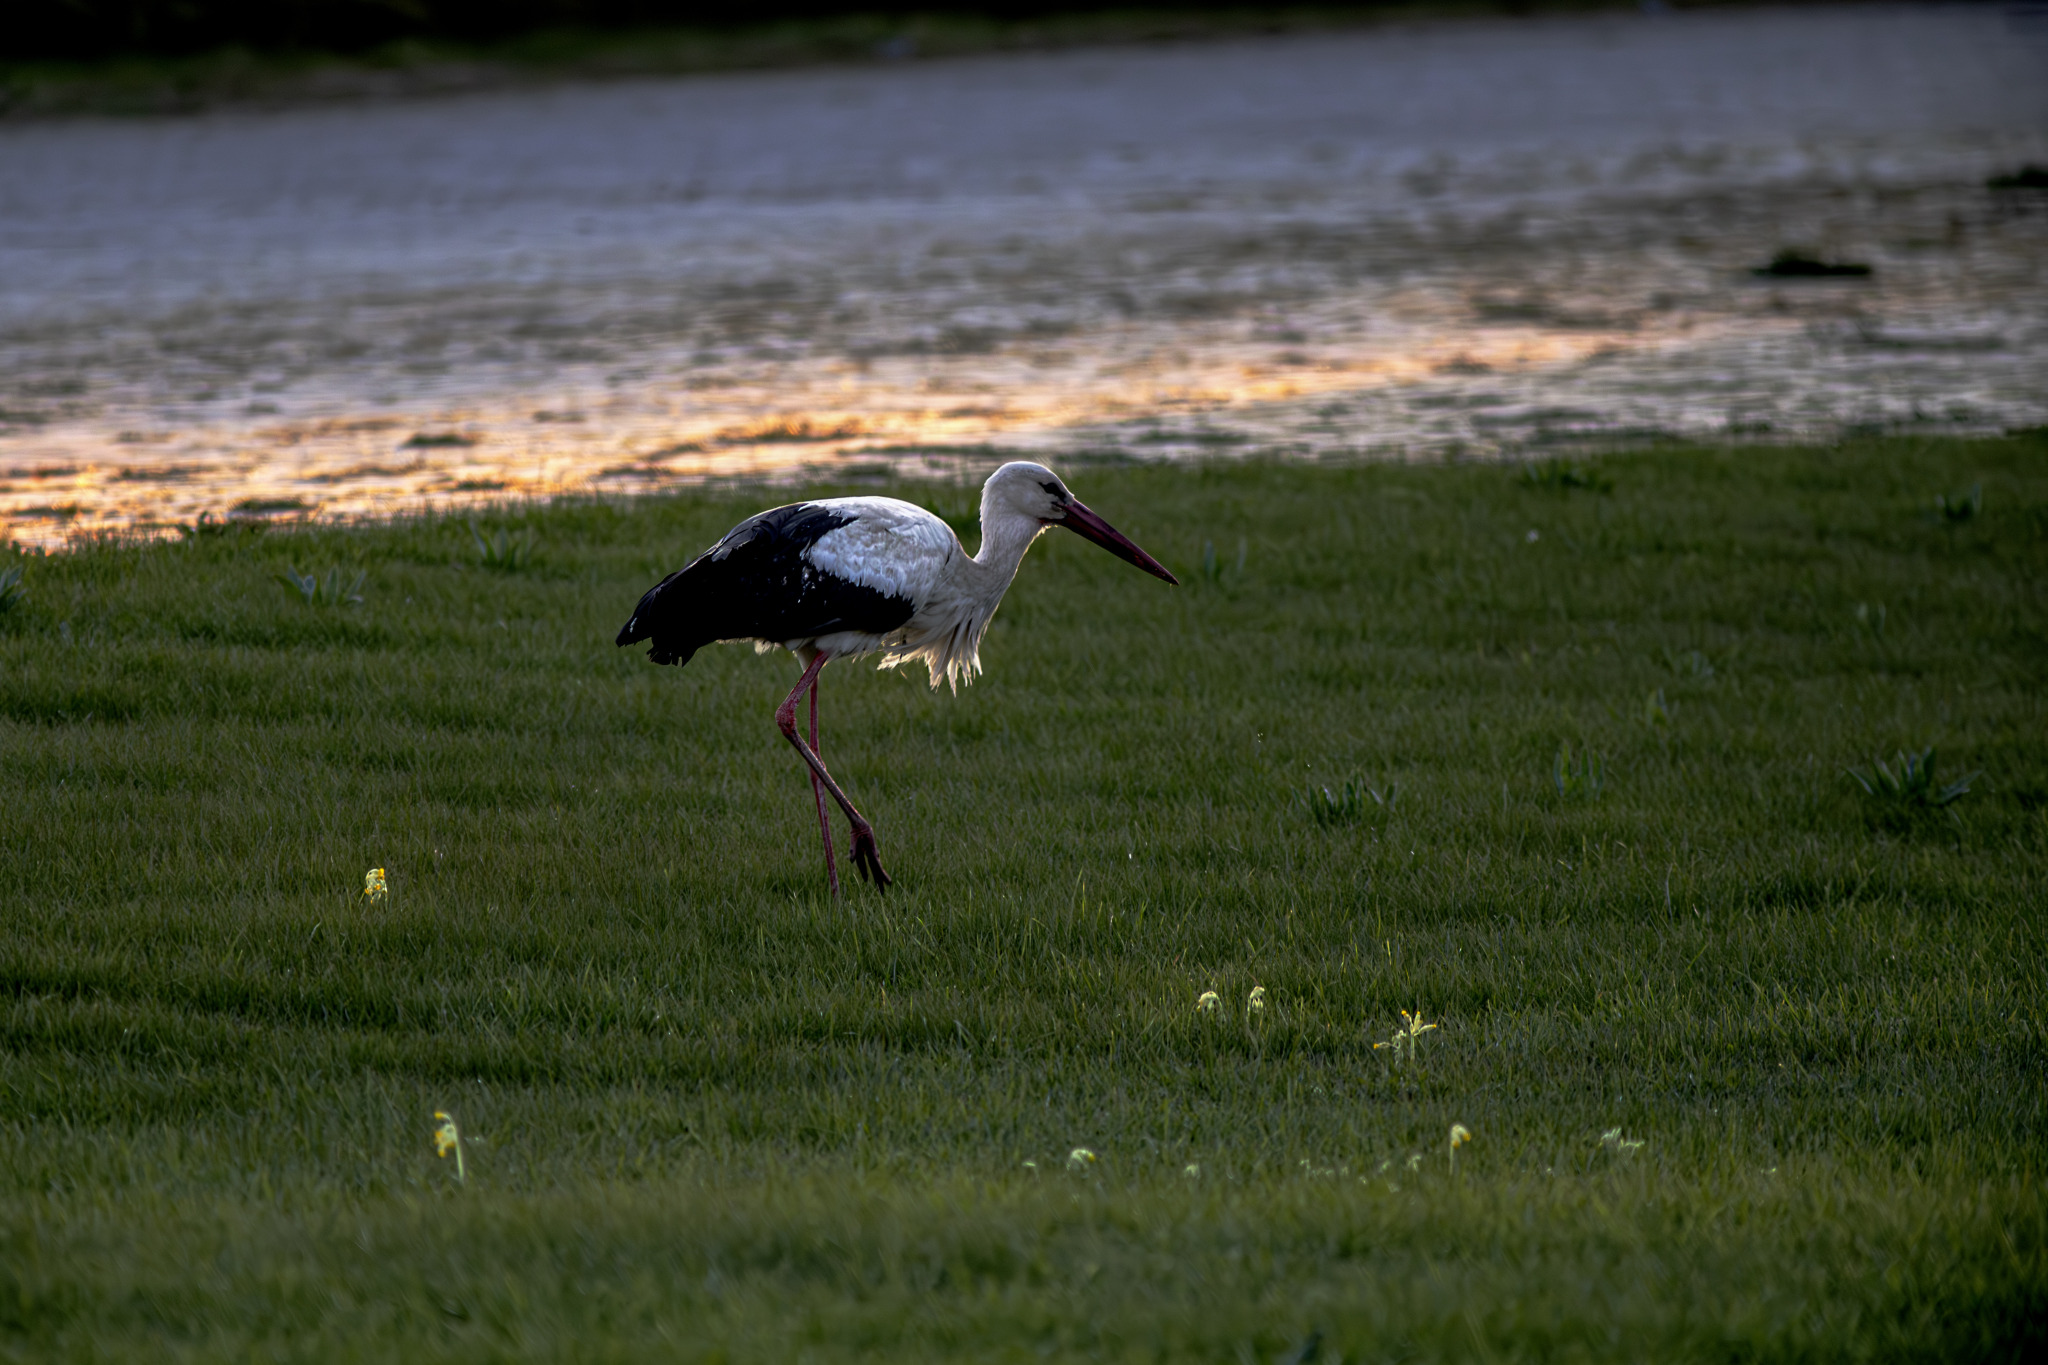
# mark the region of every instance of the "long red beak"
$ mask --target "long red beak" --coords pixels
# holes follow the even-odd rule
[[[1066,505],[1066,516],[1058,524],[1076,533],[1129,563],[1173,585],[1178,585],[1178,581],[1172,573],[1127,537],[1078,500],[1070,500]]]

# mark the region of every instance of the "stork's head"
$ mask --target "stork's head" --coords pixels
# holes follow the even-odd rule
[[[1014,462],[1003,465],[988,478],[983,490],[982,515],[985,532],[996,518],[1034,523],[1041,528],[1056,526],[1067,528],[1122,559],[1174,585],[1178,582],[1171,572],[1071,494],[1060,478],[1045,466],[1029,462]]]

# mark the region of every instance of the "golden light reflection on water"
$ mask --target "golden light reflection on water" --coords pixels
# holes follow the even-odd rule
[[[0,437],[0,524],[16,542],[54,548],[78,537],[114,532],[160,534],[203,518],[350,518],[578,494],[637,494],[704,480],[786,482],[857,463],[915,477],[967,472],[1002,457],[1116,452],[1150,459],[1239,448],[1296,450],[1301,403],[1323,397],[1426,388],[1437,401],[1510,373],[1530,374],[1653,343],[1638,332],[1449,329],[1390,348],[1247,345],[1214,329],[1150,328],[966,358],[913,357],[784,365],[754,375],[694,374],[685,382],[564,389],[539,406],[525,395],[419,410],[145,431],[82,422]],[[1352,447],[1430,447],[1428,433],[1384,426],[1344,433]]]
[[[1850,13],[1750,13],[1672,24],[1560,19],[1539,52],[1517,26],[1458,26],[1180,49],[564,89],[547,94],[199,120],[0,130],[0,536],[43,548],[98,534],[166,535],[201,518],[340,519],[567,495],[630,496],[708,479],[790,483],[835,472],[965,475],[998,458],[1189,460],[1260,454],[1315,460],[1531,455],[1593,443],[1830,437],[1847,430],[1978,432],[2048,422],[2048,201],[1990,192],[1987,176],[2048,155],[2032,91],[1993,20],[1958,12],[1902,14],[1881,30]],[[1873,268],[1855,279],[1762,279],[1756,267],[1799,244]]]
[[[428,163],[400,193],[380,155],[341,160],[330,194],[346,214],[286,194],[300,138],[382,149],[369,119],[305,126],[264,154],[268,125],[251,125],[251,166],[212,190],[265,208],[240,218],[174,181],[166,206],[129,204],[108,175],[67,192],[103,203],[104,229],[70,240],[63,193],[40,227],[0,221],[0,258],[38,265],[0,276],[0,537],[50,549],[96,533],[161,536],[205,518],[347,520],[567,495],[633,496],[696,481],[787,483],[851,473],[967,477],[998,458],[1420,458],[1533,454],[1595,442],[1815,438],[1850,430],[1981,432],[2048,421],[2048,204],[1987,195],[1979,137],[1899,143],[1873,171],[1859,145],[1789,152],[1780,134],[1708,157],[1666,141],[1536,159],[1506,141],[1425,173],[1366,158],[1339,175],[1315,154],[1269,149],[1235,169],[1201,156],[1154,172],[1185,190],[1164,199],[1128,187],[1123,166],[1067,163],[1067,195],[992,186],[934,202],[804,188],[764,210],[737,181],[721,199],[630,211],[649,171],[631,158],[609,169],[622,210],[589,218],[609,246],[583,246],[588,185],[559,186],[579,225],[560,234],[533,227],[529,174],[494,180],[503,143],[539,145],[540,131],[499,127],[513,106],[464,106],[488,155]],[[1778,281],[1754,268],[1800,238],[1875,266],[1867,277]],[[586,91],[588,124],[614,138],[622,113]],[[436,193],[471,183],[461,216],[435,217]],[[2007,136],[2008,163],[2045,145],[2031,130]],[[114,160],[141,132],[97,129]],[[841,122],[824,83],[815,135]],[[396,112],[441,135],[443,111]],[[151,295],[169,275],[187,292],[173,300]],[[1059,103],[1061,86],[1013,96]],[[198,226],[151,235],[165,216]]]

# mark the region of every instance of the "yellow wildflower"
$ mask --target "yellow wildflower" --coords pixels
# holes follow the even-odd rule
[[[457,1160],[458,1183],[466,1183],[466,1176],[461,1137],[455,1120],[446,1111],[436,1111],[434,1117],[439,1123],[432,1136],[437,1156],[444,1159],[452,1152]]]
[[[1388,1040],[1374,1044],[1375,1051],[1384,1048],[1391,1049],[1397,1062],[1413,1057],[1420,1034],[1437,1029],[1438,1025],[1425,1023],[1419,1012],[1412,1014],[1402,1009],[1403,1026]]]
[[[1264,986],[1255,986],[1250,992],[1247,1003],[1247,1014],[1260,1013],[1266,1009],[1266,992]]]
[[[1097,1161],[1096,1154],[1086,1147],[1077,1147],[1071,1151],[1067,1164],[1070,1170],[1081,1171],[1085,1170]]]
[[[1450,1148],[1454,1149],[1472,1140],[1472,1133],[1463,1124],[1454,1123],[1451,1127],[1449,1134]]]
[[[363,891],[363,895],[373,902],[383,901],[388,896],[385,869],[381,867],[369,869],[366,875]]]
[[[1198,998],[1196,1008],[1198,1012],[1213,1013],[1220,1009],[1220,998],[1217,992],[1213,990],[1202,992]]]

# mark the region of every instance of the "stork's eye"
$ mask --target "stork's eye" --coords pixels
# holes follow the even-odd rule
[[[1057,501],[1064,501],[1066,495],[1064,489],[1056,483],[1050,482],[1041,482],[1041,488]]]

